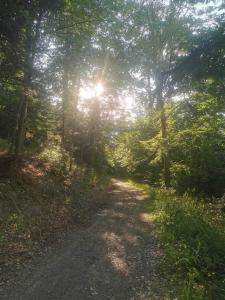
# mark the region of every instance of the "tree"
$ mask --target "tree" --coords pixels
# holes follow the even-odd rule
[[[144,1],[141,5],[134,6],[132,22],[136,32],[136,39],[133,46],[131,46],[131,50],[136,59],[133,72],[138,74],[137,80],[143,82],[142,86],[144,86],[147,93],[146,102],[147,100],[147,106],[160,112],[162,148],[162,157],[164,172],[164,180],[166,188],[170,186],[170,162],[168,144],[168,139],[166,119],[164,109],[164,105],[168,97],[168,82],[170,78],[169,72],[173,67],[178,57],[184,49],[190,35],[190,31],[188,27],[189,23],[188,19],[181,13],[184,8],[184,3],[173,1],[167,2],[163,1],[151,2]]]

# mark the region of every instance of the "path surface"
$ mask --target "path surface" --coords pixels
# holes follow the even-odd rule
[[[143,196],[122,182],[115,181],[112,189],[108,194],[108,203],[104,209],[97,213],[89,227],[77,230],[70,234],[65,242],[64,246],[43,258],[40,264],[33,268],[28,269],[24,271],[19,280],[4,299],[29,300],[87,300],[91,299],[102,300],[132,300],[163,299],[157,295],[158,277],[156,271],[156,264],[158,257],[158,252],[156,243],[151,233],[152,225],[144,220],[145,207],[144,205]]]

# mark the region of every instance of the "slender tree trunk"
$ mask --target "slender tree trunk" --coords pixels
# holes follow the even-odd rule
[[[33,30],[33,26],[35,18],[34,16],[29,16],[29,21],[28,19],[26,29],[25,52],[24,72],[23,87],[23,94],[20,101],[17,114],[16,124],[15,137],[14,146],[14,150],[16,161],[18,161],[19,156],[22,150],[24,141],[25,134],[25,125],[27,114],[29,99],[29,94],[31,91],[31,85],[33,69],[34,58],[35,56],[36,48],[40,33],[40,29],[41,21],[43,14],[40,9],[37,16],[34,32]]]
[[[62,149],[64,152],[66,145],[67,123],[68,115],[69,92],[69,44],[66,40],[65,46],[64,44],[65,49],[63,69],[62,89],[62,128],[61,139]]]
[[[20,154],[22,150],[24,140],[25,132],[24,133],[25,127],[25,121],[27,114],[28,103],[28,99],[26,95],[24,95],[21,101],[21,102],[18,113],[17,124],[15,142],[15,154],[16,160],[18,159]]]
[[[161,111],[161,129],[163,144],[163,155],[164,173],[164,179],[165,185],[168,189],[171,185],[171,181],[170,168],[170,161],[168,147],[168,137],[166,119],[164,109],[164,107]]]
[[[66,40],[64,47],[64,57],[63,68],[62,89],[62,121],[61,142],[61,149],[62,153],[63,167],[65,171],[67,167],[67,159],[66,154],[68,138],[68,125],[69,105],[69,48],[70,46],[68,41]]]
[[[96,145],[99,138],[99,133],[100,109],[100,105],[98,97],[94,97],[93,99],[93,103],[92,110],[90,118],[89,137],[90,156],[90,163],[93,167],[94,166],[96,158]]]
[[[147,80],[147,86],[148,102],[148,108],[151,110],[153,110],[154,102],[153,104],[153,99],[151,91],[151,85],[150,78],[150,74],[148,71]]]
[[[74,159],[74,151],[76,143],[76,139],[78,130],[78,122],[77,117],[78,107],[77,109],[79,99],[80,83],[80,76],[76,74],[76,76],[73,76],[72,80],[72,84],[70,96],[70,105],[71,115],[72,127],[71,138],[70,157],[70,171],[72,171],[72,166]]]
[[[66,146],[66,125],[67,111],[68,93],[68,72],[66,67],[64,67],[63,84],[63,89],[62,106],[62,128],[61,139],[62,149],[64,150]]]
[[[29,91],[31,84],[31,75],[32,69],[31,71],[30,52],[29,52],[31,41],[31,37],[27,37],[26,54],[25,64],[24,71],[23,92],[19,106],[18,110],[17,119],[16,131],[15,138],[15,154],[16,160],[17,160],[22,150],[24,140],[25,132],[25,122],[27,114],[28,105],[29,97]]]
[[[163,84],[161,75],[159,77],[157,90],[157,107],[160,113],[161,128],[162,146],[162,158],[164,173],[164,181],[166,188],[169,188],[171,185],[170,163],[169,152],[168,140],[167,125],[166,119],[165,115],[164,104],[162,93]]]

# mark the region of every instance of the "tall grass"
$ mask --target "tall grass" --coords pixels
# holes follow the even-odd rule
[[[156,221],[156,231],[164,253],[164,257],[162,261],[162,271],[167,275],[171,290],[174,297],[187,300],[192,299],[212,299],[214,300],[225,299],[225,229],[224,214],[221,208],[223,200],[212,203],[198,200],[198,201],[187,195],[181,196],[177,196],[173,190],[158,189],[152,188],[146,185],[135,185],[144,191],[148,197],[147,203],[152,205],[149,213],[153,215]]]

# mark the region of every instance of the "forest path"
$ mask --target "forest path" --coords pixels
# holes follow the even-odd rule
[[[107,206],[97,213],[89,227],[73,231],[67,238],[63,246],[46,255],[37,266],[23,271],[18,283],[14,286],[8,294],[5,299],[40,300],[67,300],[71,299],[78,300],[86,300],[90,299],[103,300],[111,299],[117,300],[162,299],[157,292],[158,287],[162,288],[157,275],[156,265],[159,254],[155,240],[152,234],[152,224],[144,219],[144,215],[147,211],[144,201],[144,196],[124,183],[119,181],[114,181],[112,188],[108,193]]]

